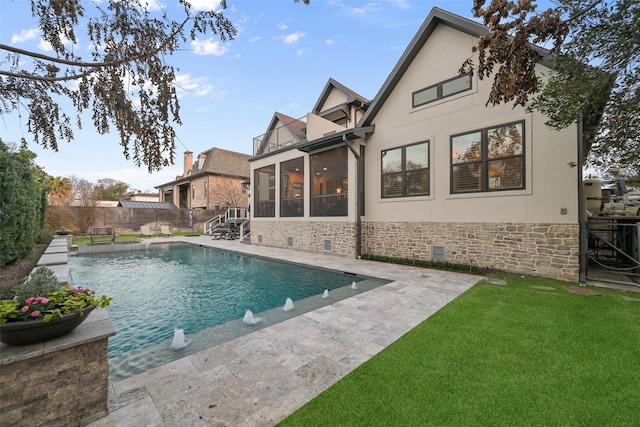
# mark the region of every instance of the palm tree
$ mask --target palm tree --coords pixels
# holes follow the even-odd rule
[[[69,203],[72,198],[72,186],[71,182],[68,178],[64,177],[53,177],[49,176],[49,186],[48,201],[49,205],[54,206],[61,206]]]

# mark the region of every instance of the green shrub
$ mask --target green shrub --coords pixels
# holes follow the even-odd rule
[[[423,260],[418,259],[398,258],[386,256],[366,254],[361,255],[361,259],[383,262],[404,265],[409,265],[428,268],[451,271],[466,272],[476,274],[485,274],[487,270],[480,267],[470,265],[458,264],[443,261]]]
[[[38,244],[47,244],[51,242],[53,238],[54,234],[54,232],[53,231],[45,230],[40,230],[37,237],[36,242]]]
[[[63,287],[59,282],[54,272],[49,268],[45,266],[41,266],[36,268],[33,272],[18,285],[14,288],[15,296],[21,301],[31,297],[44,296],[51,292],[60,291]]]
[[[43,220],[42,211],[42,195],[43,189],[31,164],[29,153],[23,152],[10,152],[5,144],[0,140],[0,267],[13,263],[31,254]]]

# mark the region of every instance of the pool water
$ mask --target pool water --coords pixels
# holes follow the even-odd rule
[[[146,250],[81,255],[69,259],[71,284],[84,286],[113,298],[108,311],[117,334],[109,339],[108,358],[114,358],[173,339],[174,328],[182,328],[187,336],[230,321],[243,318],[247,310],[258,313],[284,305],[288,297],[295,302],[316,295],[362,281],[366,278],[349,274],[276,261],[187,244],[154,244]]]

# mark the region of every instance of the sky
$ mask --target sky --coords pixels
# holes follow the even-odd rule
[[[74,128],[75,138],[72,142],[61,141],[57,152],[40,148],[26,130],[26,113],[0,116],[0,138],[5,142],[18,142],[24,137],[37,156],[35,162],[51,176],[82,178],[94,183],[105,177],[125,182],[134,190],[156,193],[155,187],[173,180],[183,172],[183,152],[192,151],[194,156],[213,147],[252,154],[254,138],[264,134],[275,111],[296,118],[303,117],[313,108],[328,80],[332,78],[368,99],[372,100],[433,7],[437,7],[470,19],[473,0],[430,1],[426,0],[312,0],[309,6],[289,0],[227,0],[227,8],[224,12],[239,32],[233,41],[222,42],[210,34],[199,37],[196,42],[188,41],[182,49],[166,59],[178,69],[177,79],[182,125],[173,126],[177,135],[174,165],[150,174],[145,165],[138,166],[123,156],[117,133],[101,135],[94,130],[89,119],[84,119],[82,131]],[[0,43],[47,54],[52,53],[42,41],[27,0],[0,0]],[[153,5],[160,6],[177,20],[178,0],[147,0]],[[189,0],[195,8],[213,10],[219,6],[219,0]],[[87,35],[79,34],[78,48],[88,47]],[[538,1],[539,8],[551,7],[549,1]],[[6,65],[0,59],[0,70]]]

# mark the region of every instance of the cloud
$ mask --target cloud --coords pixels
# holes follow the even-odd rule
[[[391,0],[391,3],[395,4],[398,8],[403,9],[409,9],[410,7],[410,5],[408,1],[406,0]]]
[[[362,17],[370,15],[380,10],[381,8],[380,4],[376,3],[367,3],[360,7],[353,7],[342,2],[342,0],[330,0],[326,3],[337,7],[346,15],[353,17]],[[396,0],[396,2],[401,2],[404,0]]]
[[[278,24],[277,28],[281,30],[286,30],[288,27],[288,25],[284,23],[279,23],[281,24]]]
[[[36,28],[32,28],[34,29],[23,30],[18,34],[14,34],[11,39],[11,44],[19,43],[33,39],[37,38],[40,32],[40,30]]]
[[[38,47],[42,50],[46,52],[51,51],[53,51],[53,48],[51,44],[43,39],[41,39],[38,45]],[[74,43],[71,42],[71,41],[62,35],[61,34],[60,38],[62,42],[67,48]],[[76,42],[80,41],[79,40],[76,36]]]
[[[255,37],[251,37],[249,40],[250,43],[254,43],[260,40],[262,38],[259,36],[253,36]]]
[[[189,0],[189,4],[190,3],[194,10],[205,11],[213,11],[219,8],[220,2],[219,0]]]
[[[309,52],[311,50],[308,48],[304,48],[297,50],[296,53],[297,56],[301,56]]]
[[[220,40],[213,41],[213,37],[205,40],[201,41],[197,39],[191,42],[192,47],[194,48],[195,54],[200,55],[210,55],[221,56],[225,54],[228,50],[228,48],[222,44]]]
[[[279,37],[284,43],[286,45],[292,45],[297,43],[301,38],[306,36],[305,32],[298,31],[294,33]]]
[[[326,45],[331,46],[335,44],[337,42],[333,39],[329,39],[331,38],[327,39],[326,38],[325,43]]]
[[[206,96],[215,90],[214,86],[207,81],[207,77],[194,77],[187,73],[182,74],[177,74],[174,83],[178,90],[178,95],[181,96],[186,93],[190,93],[194,96],[199,97]],[[219,94],[224,96],[224,93]]]

